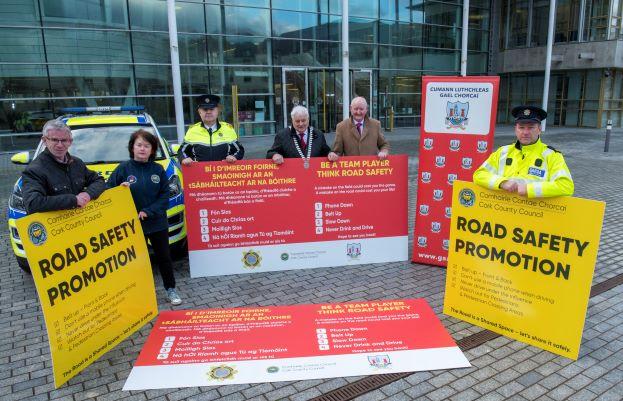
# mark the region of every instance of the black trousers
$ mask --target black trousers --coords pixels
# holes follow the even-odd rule
[[[151,243],[163,282],[165,289],[174,288],[176,287],[173,271],[172,261],[170,252],[169,243],[168,229],[158,231],[153,233],[145,234],[145,237],[148,238]]]

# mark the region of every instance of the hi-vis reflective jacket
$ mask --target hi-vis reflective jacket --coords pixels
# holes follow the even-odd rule
[[[561,153],[541,142],[540,137],[533,145],[521,145],[519,141],[514,144],[501,147],[495,152],[474,172],[473,179],[476,184],[491,189],[498,190],[503,181],[511,179],[527,182],[527,197],[540,197],[571,196],[574,190],[574,184],[569,170]]]
[[[185,158],[189,157],[196,161],[219,161],[224,160],[229,154],[239,160],[243,158],[244,154],[244,148],[238,141],[238,137],[232,126],[228,123],[217,121],[217,129],[211,133],[205,127],[202,122],[192,125],[185,134],[184,141],[178,152],[178,157],[180,162]]]

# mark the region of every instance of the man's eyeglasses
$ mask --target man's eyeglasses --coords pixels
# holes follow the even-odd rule
[[[59,144],[66,145],[70,144],[72,141],[72,139],[68,138],[64,138],[62,139],[58,138],[44,137],[47,141],[51,141],[50,142]]]

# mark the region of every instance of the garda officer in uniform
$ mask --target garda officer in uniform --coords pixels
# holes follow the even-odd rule
[[[544,144],[540,139],[541,129],[541,121],[545,119],[547,115],[546,111],[538,107],[530,106],[519,106],[512,109],[512,114],[515,119],[515,132],[517,140],[514,144],[503,146],[495,152],[474,172],[473,179],[476,184],[491,189],[499,189],[531,198],[542,197],[569,196],[573,194],[574,184],[569,170],[561,153],[552,147]]]
[[[233,128],[230,124],[218,120],[220,97],[215,95],[207,94],[198,97],[198,105],[197,111],[201,119],[201,121],[191,126],[185,134],[184,141],[178,151],[178,158],[183,165],[189,165],[194,161],[219,161],[224,160],[230,163],[234,163],[238,160],[242,159],[244,155],[244,149],[238,140],[238,136]]]

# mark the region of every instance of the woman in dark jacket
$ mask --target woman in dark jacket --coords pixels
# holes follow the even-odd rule
[[[158,139],[149,132],[141,129],[133,133],[130,139],[128,147],[130,160],[120,163],[112,173],[107,182],[109,188],[120,185],[129,186],[145,236],[150,241],[157,261],[168,299],[172,305],[179,305],[182,301],[175,289],[175,282],[168,240],[168,224],[166,212],[169,199],[169,191],[166,174],[162,166],[154,161],[158,145]]]

